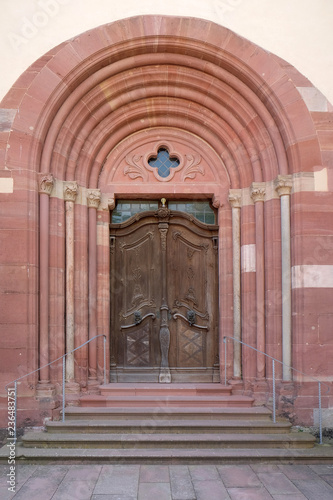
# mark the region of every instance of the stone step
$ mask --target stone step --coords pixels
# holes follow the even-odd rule
[[[231,407],[235,408],[242,407],[251,407],[253,403],[253,398],[245,396],[185,396],[166,395],[118,396],[88,395],[80,398],[80,405],[83,407],[117,407],[121,408],[130,407],[187,407]]]
[[[175,449],[183,448],[190,449],[250,448],[281,448],[285,449],[292,448],[310,448],[314,446],[315,439],[312,435],[304,433],[274,434],[178,434],[169,433],[167,434],[162,433],[154,434],[114,434],[72,433],[64,435],[60,434],[50,434],[46,432],[28,432],[22,438],[23,446],[33,448],[39,447],[58,448],[120,448],[125,449],[129,448],[140,449],[170,448]]]
[[[260,463],[283,464],[332,464],[333,458],[333,447],[316,445],[312,448],[304,449],[295,449],[291,448],[283,449],[272,448],[252,449],[233,448],[223,449],[148,449],[118,449],[64,448],[60,449],[38,448],[25,448],[18,443],[16,450],[16,459],[18,463],[49,464],[117,464],[121,463],[125,464],[182,464],[187,465],[210,464],[251,464]],[[5,445],[0,451],[0,464],[8,464],[8,451]]]
[[[180,384],[176,383],[170,384],[143,383],[135,385],[134,384],[116,383],[111,383],[99,386],[100,394],[103,396],[142,396],[146,395],[153,396],[199,396],[218,396],[225,395],[230,396],[232,392],[232,387],[229,385],[226,386],[218,383],[188,384]]]
[[[226,420],[222,419],[218,420],[194,420],[189,419],[177,420],[143,419],[124,420],[70,420],[63,422],[55,421],[51,421],[46,424],[46,429],[49,434],[54,434],[58,433],[65,434],[73,432],[76,433],[145,433],[155,434],[160,433],[175,433],[182,434],[187,433],[191,434],[198,433],[212,433],[216,434],[221,433],[237,433],[241,434],[250,433],[256,434],[261,433],[278,434],[285,434],[290,432],[291,424],[286,421],[279,421],[275,423],[269,420],[265,421],[257,420],[253,421],[249,420]]]
[[[168,421],[174,420],[185,419],[193,420],[202,419],[209,420],[213,419],[256,420],[266,420],[271,421],[271,411],[264,406],[256,407],[235,408],[231,407],[201,407],[197,408],[196,406],[184,408],[185,407],[144,407],[140,408],[132,407],[124,408],[118,407],[114,408],[106,407],[85,407],[74,406],[65,408],[66,421],[71,420],[104,420],[153,419],[164,419]]]

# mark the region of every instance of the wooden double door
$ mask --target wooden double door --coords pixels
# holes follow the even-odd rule
[[[179,383],[219,381],[218,338],[218,226],[207,225],[184,213],[171,211],[162,206],[158,211],[138,214],[122,224],[111,224],[110,236],[111,260],[111,382],[175,382]]]

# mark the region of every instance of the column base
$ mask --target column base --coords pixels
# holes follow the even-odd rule
[[[296,416],[294,405],[295,401],[297,397],[295,385],[294,383],[289,381],[285,382],[282,381],[279,385],[277,389],[278,393],[278,409],[279,415],[293,422]]]
[[[79,404],[79,400],[81,391],[80,385],[77,382],[73,381],[66,381],[65,384],[65,402],[66,406],[76,406]]]
[[[65,394],[67,395],[76,394],[80,394],[80,386],[77,382],[73,381],[66,381],[65,384]]]
[[[229,384],[232,388],[232,394],[235,395],[242,395],[244,391],[244,384],[242,379],[237,377],[234,377],[228,381],[228,386]]]
[[[256,379],[254,383],[252,385],[253,396],[255,400],[254,403],[255,406],[264,406],[268,402],[270,395],[268,382],[263,378],[259,378],[261,379]]]
[[[87,392],[90,394],[99,394],[100,390],[99,391],[99,386],[101,385],[100,381],[96,378],[88,378],[87,388]]]
[[[56,395],[55,386],[48,381],[42,381],[37,384],[36,391],[36,400],[54,399]]]

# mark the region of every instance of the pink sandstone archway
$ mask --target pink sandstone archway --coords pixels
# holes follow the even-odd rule
[[[325,110],[315,112],[300,90],[314,90],[310,82],[287,63],[219,25],[199,19],[157,16],[140,16],[101,26],[64,43],[44,55],[19,78],[2,102],[1,177],[13,179],[13,192],[0,195],[4,208],[2,224],[5,241],[2,266],[5,281],[12,292],[2,294],[7,344],[0,355],[4,357],[2,380],[7,382],[62,355],[68,347],[78,346],[96,334],[109,334],[110,295],[109,290],[109,214],[117,197],[210,198],[219,211],[220,311],[220,336],[233,334],[237,324],[235,305],[241,306],[238,326],[245,341],[282,359],[283,299],[280,210],[283,195],[290,199],[292,223],[291,244],[292,266],[307,264],[313,234],[324,234],[323,209],[316,206],[314,189],[294,189],[295,181],[313,183],[314,173],[332,165],[332,144],[327,135],[333,131],[327,116],[332,110],[327,102]],[[302,333],[309,327],[306,309],[313,298],[310,291],[295,287],[292,298],[293,365],[301,371],[312,365],[314,375],[321,367],[319,360],[309,365],[310,352]],[[99,379],[103,362],[101,344],[92,343],[89,348],[81,349],[67,369],[74,393]],[[167,142],[184,160],[182,169],[163,183],[137,160]],[[264,380],[271,370],[259,357],[243,352],[242,376],[249,380]],[[61,379],[61,366],[42,370],[38,388],[40,397],[53,396],[55,386]],[[240,224],[239,249],[245,249],[238,278],[241,294],[237,303],[234,258],[235,237],[234,215]],[[227,377],[235,375],[230,358]],[[314,208],[308,224],[307,207],[312,204]],[[37,377],[29,376],[33,394]],[[314,314],[319,299],[310,308]],[[324,211],[327,224],[328,199]],[[257,266],[250,266],[254,257]]]

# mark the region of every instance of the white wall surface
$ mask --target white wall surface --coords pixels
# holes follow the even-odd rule
[[[142,14],[158,14],[199,17],[213,21],[228,28],[288,61],[302,73],[333,103],[333,0],[0,0],[1,11],[0,20],[0,54],[1,62],[0,99],[4,96],[14,82],[27,67],[51,48],[87,30],[119,19]]]

